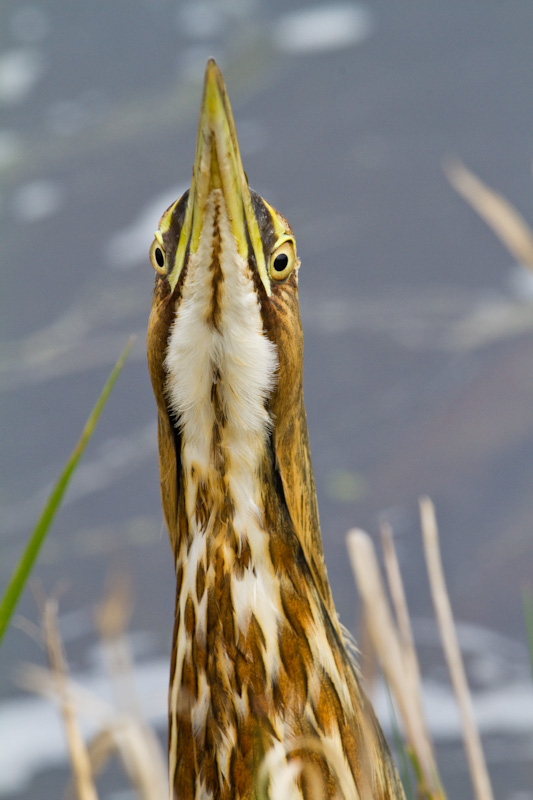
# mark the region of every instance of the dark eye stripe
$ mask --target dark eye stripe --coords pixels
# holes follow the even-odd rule
[[[253,208],[261,236],[265,258],[267,264],[271,251],[275,244],[276,238],[274,221],[274,217],[260,196],[251,189],[250,194]]]

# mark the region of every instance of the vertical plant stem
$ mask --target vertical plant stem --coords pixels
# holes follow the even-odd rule
[[[385,570],[392,601],[394,607],[404,653],[420,685],[420,671],[414,643],[412,628],[401,574],[391,528],[387,522],[382,522],[380,528]]]
[[[351,530],[347,536],[348,551],[357,586],[363,602],[374,647],[377,653],[383,672],[397,704],[407,739],[419,761],[424,779],[424,796],[435,798],[444,797],[437,770],[424,721],[419,712],[421,703],[413,699],[417,688],[408,664],[405,660],[382,581],[373,544],[369,536],[362,530]]]
[[[50,666],[55,679],[62,714],[65,727],[67,743],[73,772],[75,789],[78,800],[99,800],[92,778],[92,773],[89,756],[79,727],[68,683],[67,665],[57,624],[57,603],[49,599],[45,605],[43,613],[45,638]]]
[[[385,570],[390,593],[396,616],[400,637],[400,644],[406,664],[412,678],[415,689],[413,693],[413,702],[417,703],[417,713],[424,722],[424,727],[427,731],[427,726],[422,701],[422,684],[410,618],[401,574],[391,528],[387,522],[383,521],[380,528]],[[428,745],[432,750],[432,744],[429,736],[427,736]]]
[[[473,786],[477,800],[493,800],[493,794],[479,735],[474,718],[471,697],[466,677],[464,665],[460,651],[451,607],[446,587],[439,546],[438,532],[433,503],[429,498],[423,497],[420,501],[420,509],[423,539],[427,567],[433,601],[444,650],[453,687],[456,695],[462,722],[463,737]]]

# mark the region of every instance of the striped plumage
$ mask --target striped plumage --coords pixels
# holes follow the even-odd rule
[[[169,773],[171,798],[212,800],[356,798],[403,798],[403,793],[385,741],[346,647],[333,603],[323,557],[302,390],[302,335],[297,297],[298,263],[292,232],[286,220],[249,188],[241,163],[230,109],[219,70],[211,60],[207,67],[192,187],[164,213],[150,253],[157,275],[148,335],[149,366],[158,408],[160,471],[163,507],[175,558],[177,589],[169,697]]]

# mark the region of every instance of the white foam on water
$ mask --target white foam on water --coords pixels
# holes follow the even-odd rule
[[[149,264],[149,249],[163,211],[178,199],[188,187],[184,185],[178,185],[161,193],[148,202],[137,215],[131,224],[113,234],[104,249],[104,259],[112,267],[119,270],[123,270],[131,268],[143,261]]]
[[[288,13],[279,18],[273,28],[273,44],[281,50],[293,54],[304,54],[341,49],[361,43],[371,36],[375,27],[375,17],[369,8],[364,5],[355,3],[338,4],[332,3]]]
[[[0,740],[2,744],[0,751],[0,796],[23,790],[35,773],[44,768],[65,763],[66,759],[65,738],[57,712],[51,704],[43,700],[21,700],[8,703],[0,705]]]
[[[0,56],[0,104],[13,105],[23,102],[31,93],[45,72],[45,59],[41,50],[35,47],[20,47],[7,50]]]
[[[51,767],[66,766],[68,759],[65,741],[65,734],[58,711],[53,703],[45,699],[28,697],[0,704],[0,796],[23,791],[38,772]],[[167,718],[167,698],[169,665],[167,659],[159,659],[136,667],[135,683],[146,719],[155,727],[163,727]],[[73,680],[99,699],[91,706],[90,717],[87,713],[87,704],[82,704],[86,714],[80,717],[81,729],[86,740],[91,738],[114,712],[110,704],[111,696],[109,682],[102,672],[73,676]]]
[[[527,734],[533,737],[533,693],[530,679],[481,692],[472,693],[474,716],[481,736],[500,734],[517,736]],[[423,703],[431,735],[437,741],[459,741],[462,736],[462,728],[454,695],[450,687],[433,680],[423,680]],[[373,698],[374,705],[380,721],[387,732],[392,731],[392,721],[390,717],[390,703],[387,689],[381,685]]]
[[[12,201],[13,212],[16,218],[24,222],[36,222],[51,216],[58,212],[64,204],[65,191],[59,183],[49,180],[37,180],[22,185],[15,191]]]

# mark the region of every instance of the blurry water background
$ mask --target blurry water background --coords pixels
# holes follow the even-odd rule
[[[442,159],[455,154],[533,220],[533,4],[528,0],[464,0],[460,3],[374,0],[361,4],[194,0],[122,0],[90,2],[3,0],[0,10],[0,404],[0,587],[4,586],[46,496],[119,352],[133,331],[138,340],[39,561],[36,574],[49,593],[62,583],[61,627],[74,675],[104,692],[101,658],[93,630],[93,613],[111,569],[132,574],[135,604],[131,628],[143,701],[164,738],[166,686],[174,603],[174,575],[159,500],[154,403],[147,373],[144,341],[154,275],[146,255],[160,214],[190,182],[203,71],[207,57],[215,55],[225,75],[250,184],[290,219],[301,256],[300,293],[305,339],[305,392],[327,563],[338,609],[345,624],[355,627],[357,601],[345,549],[345,530],[356,524],[376,534],[379,514],[384,512],[394,527],[424,665],[429,713],[450,798],[471,796],[458,727],[435,635],[419,536],[417,497],[428,492],[436,503],[446,570],[497,798],[504,800],[533,798],[533,701],[521,606],[521,586],[531,584],[533,560],[533,282],[445,182]],[[21,662],[44,663],[43,652],[28,635],[13,627],[0,652],[0,797],[10,800],[59,798],[67,776],[63,734],[52,706],[26,695],[16,682]],[[131,796],[113,770],[101,784],[102,799],[123,800]],[[19,613],[36,622],[36,603],[27,591]]]

